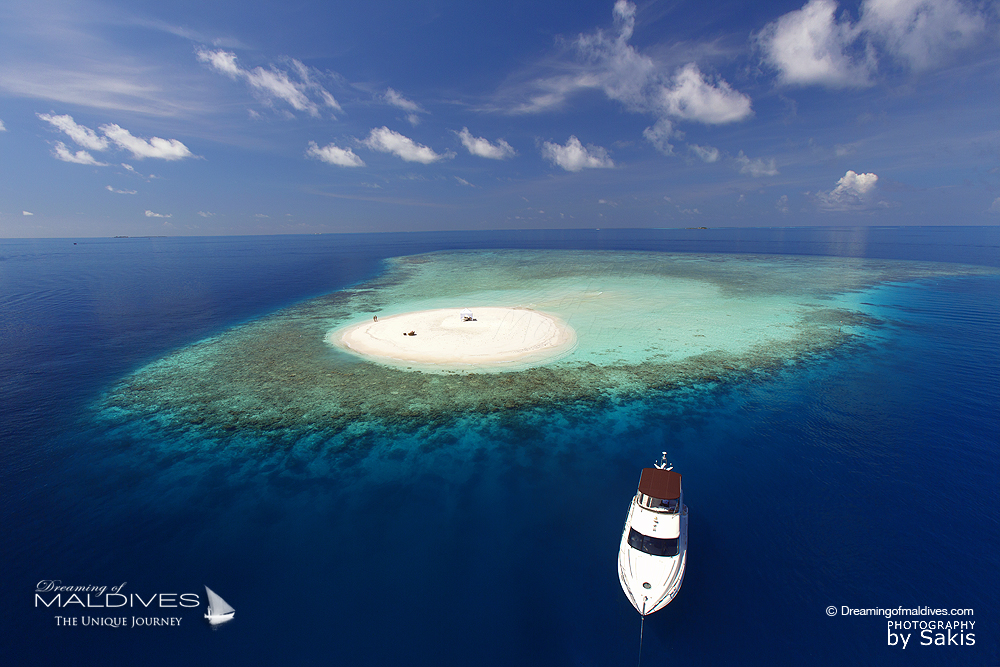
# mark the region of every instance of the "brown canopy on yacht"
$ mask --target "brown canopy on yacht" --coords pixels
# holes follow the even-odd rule
[[[638,490],[647,496],[664,500],[679,499],[681,490],[681,474],[676,472],[654,468],[642,468]]]

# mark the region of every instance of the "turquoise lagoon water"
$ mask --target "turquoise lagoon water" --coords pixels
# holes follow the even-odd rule
[[[19,638],[2,649],[9,664],[158,664],[228,660],[243,663],[632,664],[638,647],[638,617],[619,589],[614,567],[621,526],[641,468],[667,450],[683,477],[691,515],[689,572],[678,599],[646,622],[643,664],[988,664],[997,658],[996,476],[1000,361],[1000,259],[996,230],[711,230],[707,232],[517,233],[256,239],[143,239],[67,242],[7,242],[2,248],[5,393],[3,516],[7,529],[4,622]],[[378,315],[469,304],[530,306],[565,318],[579,333],[578,347],[551,364],[512,372],[419,373],[360,360],[324,342],[330,330]],[[39,580],[127,586],[138,593],[199,591],[207,583],[237,609],[236,620],[214,632],[199,622],[201,610],[180,610],[181,627],[121,630],[55,627],[52,610],[32,607],[32,589]],[[975,646],[888,646],[884,618],[826,616],[827,606],[973,608]]]
[[[477,432],[473,418],[570,404],[629,400],[698,383],[714,385],[777,370],[812,356],[866,343],[885,323],[876,304],[864,301],[875,286],[944,276],[990,274],[991,269],[932,263],[782,256],[538,250],[436,252],[390,259],[379,278],[306,301],[188,346],[132,374],[102,401],[97,420],[111,430],[141,431],[151,443],[166,442],[169,450],[209,447],[286,448],[330,451],[354,450],[375,432],[386,447],[402,432],[422,432],[431,443]],[[556,361],[492,377],[487,368],[437,372],[388,367],[359,359],[326,342],[330,332],[372,317],[473,304],[524,307],[553,313],[577,331],[577,347]],[[463,447],[449,447],[454,455],[470,455]],[[419,458],[420,447],[406,455]],[[379,457],[366,462],[380,467]]]

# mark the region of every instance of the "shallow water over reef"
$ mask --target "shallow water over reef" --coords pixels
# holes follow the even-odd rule
[[[879,285],[993,270],[956,265],[848,258],[546,250],[538,251],[449,251],[393,258],[379,278],[290,307],[188,346],[131,374],[100,400],[100,420],[112,429],[123,428],[146,441],[174,448],[231,446],[259,448],[361,449],[400,433],[419,433],[424,443],[455,436],[447,432],[468,415],[502,414],[554,405],[615,401],[631,396],[770,373],[809,357],[864,343],[878,332],[885,315],[867,299]],[[528,307],[558,315],[578,332],[578,347],[552,364],[493,374],[480,369],[431,373],[390,367],[353,357],[324,340],[331,330],[373,317],[438,308],[461,308],[470,303]]]

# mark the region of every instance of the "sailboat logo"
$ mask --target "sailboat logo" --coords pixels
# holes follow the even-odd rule
[[[205,617],[211,625],[218,625],[232,620],[235,612],[234,608],[227,603],[217,594],[206,586],[205,587],[208,599],[208,605]]]

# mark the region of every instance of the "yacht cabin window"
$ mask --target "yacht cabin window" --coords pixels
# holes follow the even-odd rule
[[[678,548],[679,538],[655,538],[643,535],[631,527],[628,539],[629,546],[648,554],[656,556],[666,556],[668,557],[677,556],[678,552]]]

